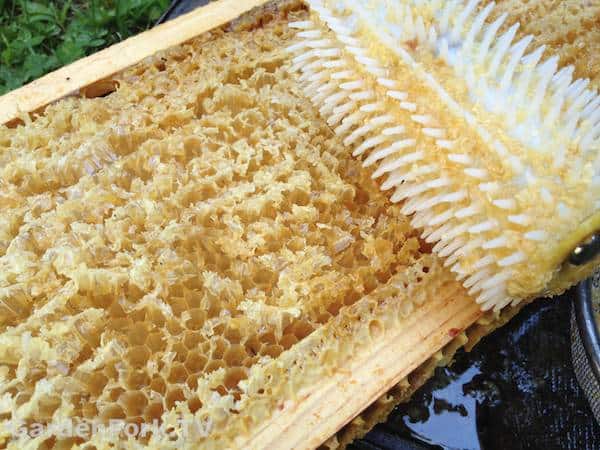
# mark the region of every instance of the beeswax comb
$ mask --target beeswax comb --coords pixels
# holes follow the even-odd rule
[[[535,48],[532,35],[516,40],[518,22],[499,35],[507,15],[488,21],[495,4],[480,5],[478,0],[460,1],[309,0],[310,19],[289,24],[297,30],[297,42],[288,49],[292,54],[291,71],[298,72],[301,87],[346,146],[370,168],[384,190],[390,190],[392,202],[403,202],[402,211],[411,216],[411,223],[464,284],[485,310],[499,308],[541,295],[550,295],[561,291],[587,274],[599,263],[596,257],[582,268],[565,263],[573,249],[600,229],[600,95],[588,86],[588,80],[574,79],[572,66],[560,68],[557,56],[544,56],[544,46]]]

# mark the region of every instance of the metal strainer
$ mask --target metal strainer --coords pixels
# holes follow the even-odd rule
[[[596,421],[600,422],[600,311],[600,269],[591,278],[581,283],[577,286],[576,300],[573,304],[571,315],[571,327],[572,359],[577,379],[588,400]]]

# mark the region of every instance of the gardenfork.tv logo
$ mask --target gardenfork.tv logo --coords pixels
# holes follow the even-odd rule
[[[106,423],[91,421],[86,419],[78,420],[66,419],[59,422],[45,423],[28,423],[17,421],[9,421],[4,424],[14,438],[34,438],[44,435],[55,436],[60,439],[75,438],[81,438],[87,440],[96,435],[124,439],[132,438],[136,439],[153,437],[158,439],[179,440],[184,440],[194,437],[206,436],[210,430],[210,423],[194,420],[179,418],[175,425],[171,424],[161,423],[156,419],[149,423],[135,423],[122,420],[112,419]]]

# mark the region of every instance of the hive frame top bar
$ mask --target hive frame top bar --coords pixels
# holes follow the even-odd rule
[[[23,114],[37,111],[66,96],[76,94],[83,88],[113,75],[158,52],[185,42],[205,32],[223,25],[237,18],[244,13],[256,7],[266,4],[269,0],[217,0],[193,11],[114,45],[50,73],[26,85],[0,97],[0,124],[5,124],[17,119]]]

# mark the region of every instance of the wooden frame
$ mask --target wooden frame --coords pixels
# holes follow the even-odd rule
[[[265,4],[269,0],[219,0],[123,41],[48,74],[22,87],[0,97],[0,124],[5,124],[17,119],[24,113],[31,113],[42,109],[46,106],[68,95],[76,94],[85,87],[107,78],[157,52],[182,43],[205,32],[225,24],[254,8]]]
[[[243,448],[269,449],[282,448],[307,449],[317,447],[452,339],[454,330],[464,330],[474,323],[481,314],[478,305],[469,297],[459,296],[452,299],[434,299],[415,311],[400,332],[388,334],[368,351],[358,355],[350,370],[338,373],[312,389],[289,407],[274,413],[272,419],[251,436],[241,438]],[[66,96],[76,94],[86,87],[105,79],[159,51],[182,43],[204,32],[227,23],[253,8],[265,4],[269,0],[219,0],[62,68],[0,97],[0,125],[19,119],[21,114],[37,111]]]

